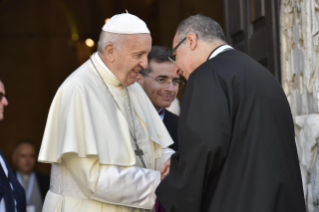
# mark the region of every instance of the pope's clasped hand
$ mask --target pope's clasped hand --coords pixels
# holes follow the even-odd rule
[[[169,173],[170,168],[170,164],[171,160],[169,159],[162,165],[161,170],[161,179],[165,178]]]

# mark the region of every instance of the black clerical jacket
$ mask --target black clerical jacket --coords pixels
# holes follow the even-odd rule
[[[179,151],[172,156],[170,173],[161,183],[156,191],[158,199],[165,212],[306,212],[305,206],[300,169],[294,137],[294,128],[290,108],[286,97],[279,83],[268,70],[245,54],[235,50],[229,50],[204,63],[191,74],[186,88],[182,105],[178,131],[179,141]]]

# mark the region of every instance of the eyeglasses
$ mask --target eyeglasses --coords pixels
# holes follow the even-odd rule
[[[3,94],[5,93],[0,92],[0,103],[2,100],[4,96],[6,99],[8,99],[8,95]]]
[[[180,45],[185,41],[187,37],[185,37],[177,46],[172,49],[171,53],[172,54],[168,56],[168,58],[171,62],[176,63],[176,59],[174,54],[173,56],[173,54]]]
[[[181,42],[177,44],[178,45],[174,47],[171,51],[171,53],[168,57],[168,58],[171,62],[176,63],[176,55],[175,57],[174,53],[179,46],[185,41],[187,37],[185,37]],[[198,36],[196,33],[196,37],[198,40]]]
[[[154,80],[158,83],[164,86],[165,85],[172,83],[175,88],[177,85],[179,90],[183,88],[185,83],[181,80],[180,79],[176,79],[172,80],[172,81],[166,78],[158,77],[160,78],[154,78],[148,75],[143,75],[146,77],[152,78]]]

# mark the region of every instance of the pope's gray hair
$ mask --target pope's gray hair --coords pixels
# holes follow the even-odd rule
[[[183,20],[178,27],[176,31],[178,40],[180,41],[186,37],[189,33],[193,33],[197,35],[199,40],[210,43],[215,41],[216,40],[221,40],[225,42],[226,42],[225,36],[223,31],[219,24],[217,22],[210,18],[200,14],[196,14],[198,15],[191,16]]]
[[[98,43],[98,52],[102,54],[104,54],[104,50],[105,46],[109,44],[113,44],[117,50],[121,48],[121,45],[124,39],[123,38],[127,35],[121,34],[119,34],[102,31],[100,35],[100,37]]]

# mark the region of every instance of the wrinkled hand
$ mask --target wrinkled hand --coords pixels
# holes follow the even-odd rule
[[[171,161],[169,158],[161,167],[161,175],[162,173],[161,178],[162,179],[169,174],[170,167],[170,163]]]

